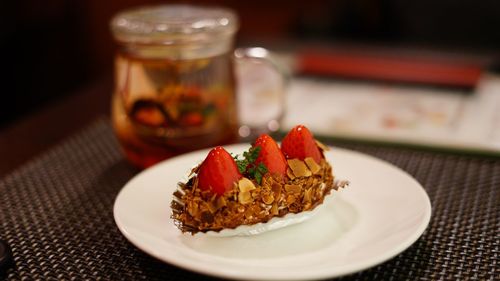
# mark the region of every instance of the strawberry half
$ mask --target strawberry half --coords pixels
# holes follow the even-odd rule
[[[238,170],[237,166],[232,156],[222,147],[218,146],[211,150],[206,158],[202,163],[198,172],[198,176],[199,180],[198,185],[202,190],[211,190],[214,194],[223,195],[224,193],[233,189],[233,184],[243,177]]]
[[[267,167],[268,172],[272,174],[285,175],[287,168],[287,163],[285,158],[282,152],[276,142],[267,134],[263,134],[258,137],[253,146],[256,147],[260,147],[259,155],[255,162],[255,165],[262,163]]]
[[[317,145],[313,136],[309,130],[305,126],[301,125],[298,125],[293,128],[290,131],[283,140],[281,145],[281,149],[287,159],[292,159],[297,158],[303,160],[307,157],[312,157],[318,164],[321,161],[322,155]]]

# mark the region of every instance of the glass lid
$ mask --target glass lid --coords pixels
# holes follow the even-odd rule
[[[209,7],[186,5],[162,5],[160,6],[150,6],[135,8],[118,13],[111,21],[111,29],[116,40],[125,43],[148,44],[160,44],[164,45],[181,44],[204,41],[212,41],[233,35],[236,31],[238,27],[238,19],[236,14],[232,10],[218,7]]]

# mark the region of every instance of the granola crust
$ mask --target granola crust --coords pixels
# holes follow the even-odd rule
[[[234,184],[233,190],[221,196],[214,195],[209,191],[201,191],[198,185],[197,173],[200,166],[193,169],[187,183],[179,183],[178,188],[171,203],[172,211],[172,218],[179,229],[183,232],[194,234],[198,232],[219,231],[226,228],[231,229],[243,225],[250,225],[268,221],[274,217],[282,217],[289,213],[298,213],[311,210],[322,203],[326,195],[330,193],[332,189],[336,190],[340,187],[344,187],[344,183],[335,183],[331,165],[322,158],[321,163],[315,163],[312,158],[307,158],[303,161],[296,159],[288,160],[289,169],[286,176],[268,175],[264,176],[260,185],[255,182],[245,178]]]

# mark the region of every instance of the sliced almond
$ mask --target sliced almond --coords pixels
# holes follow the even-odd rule
[[[298,159],[289,159],[287,162],[295,177],[307,177],[312,175],[311,171],[309,170],[304,162]]]
[[[174,199],[174,200],[171,201],[171,207],[174,213],[175,212],[183,212],[184,210],[184,203],[182,203]]]
[[[258,215],[259,219],[261,219],[261,220],[265,218],[269,213],[269,211],[265,210],[261,210],[263,211],[260,211]]]
[[[319,182],[319,181],[315,176],[312,183],[313,186],[316,186]]]
[[[279,199],[281,195],[281,186],[280,184],[275,182],[275,184],[274,182],[271,188],[274,195],[274,198]]]
[[[320,171],[321,167],[316,163],[314,159],[310,157],[306,157],[304,160],[307,166],[313,174],[317,174]]]
[[[274,201],[274,196],[270,193],[266,193],[262,196],[262,200],[265,204],[269,205],[273,203]]]
[[[311,203],[305,203],[303,206],[303,210],[306,211],[310,209],[312,205]]]
[[[243,177],[238,181],[238,185],[240,192],[247,192],[256,188],[252,181],[247,178]]]
[[[255,213],[254,213],[253,209],[249,208],[245,211],[245,214],[244,214],[247,219],[251,219],[253,218]]]
[[[252,197],[254,200],[258,200],[260,197],[260,192],[259,194],[258,190],[253,190],[255,191],[250,192]]]
[[[237,207],[237,211],[240,213],[246,212],[245,211],[245,207],[242,205],[241,205]]]
[[[305,189],[303,200],[302,202],[308,204],[306,203],[310,203],[312,200],[312,189],[310,188],[306,190]]]
[[[278,209],[278,205],[276,203],[274,204],[273,204],[271,209],[270,211],[272,215],[278,215],[279,211]]]
[[[266,176],[262,178],[261,186],[265,187],[266,186],[270,186],[268,187],[272,186],[273,182],[273,178],[270,176]]]
[[[302,188],[298,185],[292,184],[293,185],[286,184],[285,186],[285,190],[290,193],[300,193],[301,189]]]
[[[295,176],[290,168],[287,168],[287,176],[290,177],[288,178],[292,180],[295,179]]]
[[[325,151],[329,151],[330,149],[330,148],[319,141],[317,140],[315,140],[317,145],[321,150]]]
[[[249,191],[244,191],[246,192],[239,192],[238,197],[238,201],[242,204],[247,204],[253,202],[253,199]]]
[[[219,196],[216,201],[216,205],[217,209],[219,209],[223,207],[227,206],[227,204],[226,200],[223,196]]]
[[[309,177],[308,179],[307,177],[306,185],[309,186],[313,186],[314,178],[315,177]]]
[[[193,217],[197,217],[198,213],[198,204],[194,202],[189,202],[187,208],[188,213]]]

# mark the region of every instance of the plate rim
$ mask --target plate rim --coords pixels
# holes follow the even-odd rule
[[[354,273],[363,271],[383,263],[393,258],[407,249],[419,239],[428,227],[432,216],[432,205],[428,194],[424,187],[411,175],[401,168],[387,161],[371,155],[349,149],[333,146],[328,146],[335,151],[342,151],[349,154],[354,154],[372,160],[396,170],[404,175],[419,187],[419,192],[425,199],[425,215],[418,228],[401,243],[387,251],[373,257],[360,264],[350,264],[334,268],[337,270],[323,271],[284,277],[276,276],[268,276],[264,277],[252,276],[252,279],[259,280],[285,280],[321,279],[328,278],[339,277]],[[168,162],[173,162],[179,159],[208,152],[210,148],[206,149],[202,149],[173,157],[160,162],[151,167],[140,172],[127,181],[122,187],[115,198],[113,209],[113,217],[116,225],[123,236],[133,245],[141,251],[161,261],[189,271],[212,276],[240,280],[245,280],[249,278],[243,274],[236,274],[233,272],[222,271],[208,267],[202,268],[194,267],[179,261],[178,259],[156,253],[157,251],[146,249],[129,233],[119,217],[118,210],[118,202],[124,191],[146,172],[150,172],[159,168]],[[225,145],[224,148],[231,150],[236,150],[243,149],[251,145],[247,143],[238,143],[240,144]]]

